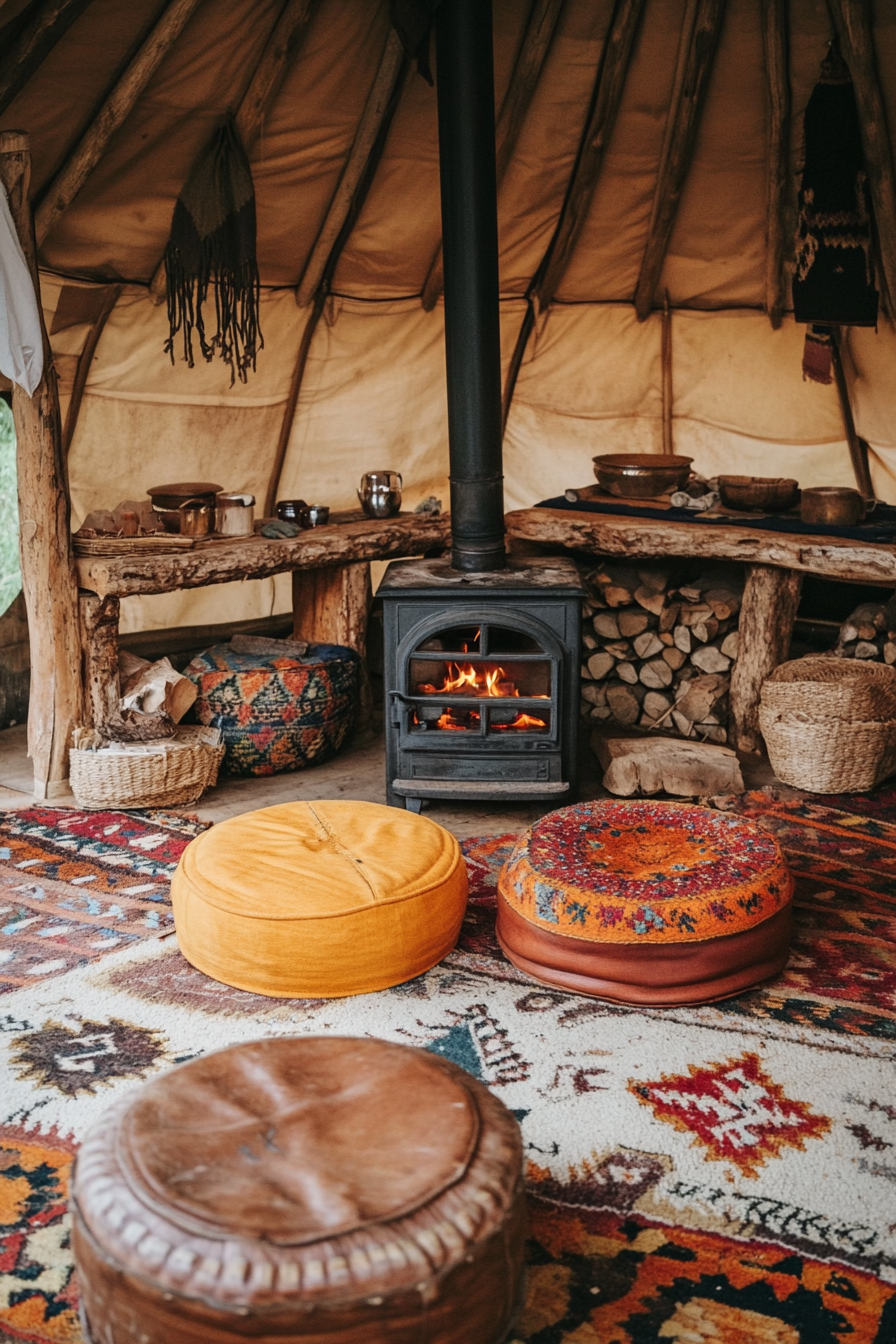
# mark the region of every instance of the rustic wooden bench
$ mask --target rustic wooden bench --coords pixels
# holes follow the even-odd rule
[[[510,538],[623,559],[692,558],[745,563],[746,583],[740,619],[739,655],[732,676],[730,703],[733,730],[728,737],[733,747],[755,752],[762,743],[757,716],[761,683],[787,657],[804,574],[812,574],[836,581],[896,586],[896,545],[781,532],[720,523],[692,523],[573,510],[533,508],[510,512],[505,518]]]

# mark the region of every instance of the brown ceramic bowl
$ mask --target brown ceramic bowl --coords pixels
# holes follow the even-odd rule
[[[787,478],[770,478],[730,475],[719,475],[718,480],[721,501],[728,508],[747,511],[780,512],[793,507],[798,498],[798,481]]]
[[[858,490],[848,487],[813,487],[802,490],[800,513],[802,521],[809,523],[846,526],[853,526],[863,519],[865,512],[865,503]]]
[[[602,489],[619,498],[648,498],[672,492],[683,487],[688,479],[693,458],[683,456],[644,454],[605,454],[593,458],[595,476]]]

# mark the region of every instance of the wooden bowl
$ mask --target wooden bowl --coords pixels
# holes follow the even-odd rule
[[[859,491],[850,487],[812,487],[802,491],[800,512],[802,521],[809,523],[830,525],[853,526],[865,517],[865,503]]]
[[[688,480],[692,458],[683,456],[647,454],[604,454],[593,458],[595,476],[602,489],[617,497],[626,498],[649,498],[682,488]]]
[[[720,475],[718,479],[720,496],[723,504],[728,508],[748,511],[779,512],[793,507],[797,499],[798,481],[787,478],[768,478],[732,475]]]

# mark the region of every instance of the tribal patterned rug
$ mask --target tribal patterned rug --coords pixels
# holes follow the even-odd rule
[[[271,1000],[214,983],[186,965],[165,925],[164,878],[196,824],[170,815],[126,818],[130,833],[116,841],[115,821],[35,810],[16,816],[21,836],[11,835],[7,815],[0,845],[26,844],[48,856],[84,827],[53,874],[24,869],[28,883],[73,882],[86,847],[94,878],[119,883],[94,917],[133,936],[108,951],[85,944],[82,921],[56,934],[52,962],[77,951],[65,966],[17,978],[0,1011],[0,1233],[0,1340],[80,1344],[66,1210],[68,1174],[77,1143],[114,1096],[163,1068],[237,1041],[307,1032],[370,1035],[416,1044],[452,1059],[493,1087],[521,1121],[527,1155],[530,1201],[529,1295],[514,1338],[530,1344],[888,1344],[896,1340],[896,796],[851,808],[851,800],[780,801],[765,793],[745,795],[731,804],[781,840],[797,880],[798,933],[790,965],[773,984],[710,1008],[644,1010],[609,1004],[532,984],[503,959],[494,938],[495,876],[515,836],[466,842],[472,897],[459,948],[434,970],[397,989],[348,1000]],[[121,887],[151,884],[146,908],[122,904]],[[33,856],[3,859],[2,877]],[[111,903],[128,913],[111,923]]]

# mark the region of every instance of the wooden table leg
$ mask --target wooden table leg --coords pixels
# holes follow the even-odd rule
[[[87,726],[99,727],[110,719],[118,709],[120,694],[118,655],[118,635],[120,611],[120,600],[112,595],[103,599],[90,592],[80,591],[79,603],[83,658],[83,697],[84,715]]]
[[[361,658],[361,675],[359,689],[359,722],[361,726],[369,726],[372,710],[372,696],[367,666],[367,623],[372,595],[369,562],[293,571],[293,637],[311,641],[344,645],[355,650]]]
[[[738,750],[759,751],[762,741],[757,717],[762,684],[772,671],[787,658],[802,585],[803,573],[765,565],[748,565],[739,625],[738,656],[731,678],[729,742]]]

